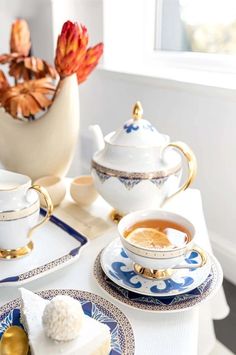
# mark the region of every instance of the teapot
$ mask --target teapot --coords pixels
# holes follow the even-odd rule
[[[110,133],[103,137],[102,131],[98,125],[90,126],[94,136],[94,140],[97,146],[97,150],[93,156],[92,161],[91,173],[94,180],[95,187],[101,196],[116,210],[116,214],[123,215],[133,211],[149,208],[149,209],[161,207],[166,201],[187,188],[194,180],[196,173],[197,165],[195,156],[191,149],[183,142],[170,142],[169,136],[161,133],[147,120],[143,118],[143,110],[140,102],[136,102],[133,109],[132,118],[125,122],[121,128],[116,131]],[[183,158],[187,159],[188,175],[185,181],[180,185],[183,168]]]

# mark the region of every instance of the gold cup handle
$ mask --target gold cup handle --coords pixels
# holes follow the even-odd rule
[[[207,255],[204,250],[199,247],[195,246],[188,251],[190,252],[194,251],[196,252],[200,255],[201,259],[201,260],[200,264],[188,264],[175,266],[173,269],[191,269],[200,268],[204,266],[206,264],[207,260]]]
[[[45,202],[46,208],[47,211],[45,216],[38,224],[31,228],[28,234],[28,238],[31,238],[32,233],[37,229],[47,222],[52,214],[53,210],[53,205],[50,197],[46,189],[38,185],[32,185],[30,189],[33,189],[38,192],[43,196]]]
[[[179,141],[177,142],[173,142],[168,144],[165,148],[165,151],[168,147],[172,147],[179,151],[183,154],[186,159],[188,163],[188,176],[185,182],[180,186],[178,190],[171,195],[167,197],[164,203],[175,196],[179,193],[187,189],[195,179],[197,170],[197,163],[196,158],[192,150],[184,143]]]

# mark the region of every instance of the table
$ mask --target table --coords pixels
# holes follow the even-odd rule
[[[90,236],[90,240],[87,247],[82,252],[79,261],[61,270],[26,285],[29,290],[36,291],[57,288],[71,288],[84,290],[99,294],[115,304],[124,312],[131,322],[135,336],[136,355],[208,355],[215,346],[215,338],[212,319],[223,319],[229,311],[222,287],[214,298],[199,307],[183,312],[168,314],[156,314],[135,310],[118,302],[99,288],[93,276],[93,266],[95,258],[101,249],[118,236],[115,225],[111,223],[108,217],[111,207],[100,198],[88,209],[80,209],[67,199],[60,207],[55,209],[55,214],[82,232]],[[211,253],[211,248],[202,208],[201,194],[198,190],[189,189],[164,206],[168,210],[177,212],[190,219],[196,228],[196,242]],[[0,306],[19,295],[16,288],[0,288]]]

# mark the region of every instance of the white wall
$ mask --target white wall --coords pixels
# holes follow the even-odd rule
[[[0,29],[1,37],[0,48],[1,52],[9,52],[9,46],[11,23],[17,18],[22,18],[26,19],[29,25],[31,32],[31,38],[33,39],[33,43],[32,47],[34,55],[40,56],[45,59],[52,63],[53,59],[52,52],[53,41],[52,24],[52,12],[51,1],[47,0],[39,0],[32,2],[32,0],[0,0],[0,15],[1,31]]]

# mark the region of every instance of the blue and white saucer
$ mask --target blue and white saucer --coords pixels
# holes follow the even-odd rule
[[[192,291],[204,282],[207,278],[211,269],[211,260],[208,254],[207,262],[203,267],[194,269],[178,269],[169,279],[163,280],[147,279],[135,273],[132,260],[128,258],[122,246],[119,238],[117,238],[108,245],[103,251],[101,255],[101,265],[104,272],[111,281],[125,289],[142,295],[164,297],[178,295]],[[188,253],[184,262],[190,264],[198,264],[202,261],[200,256],[196,251]]]
[[[197,306],[213,297],[222,285],[223,277],[222,269],[219,263],[215,257],[211,255],[210,257],[211,261],[211,269],[209,274],[205,281],[201,285],[189,292],[183,294],[172,296],[163,297],[157,296],[146,296],[126,289],[118,285],[111,280],[107,276],[103,271],[101,265],[101,252],[95,260],[94,269],[94,274],[95,278],[102,290],[109,294],[112,298],[121,303],[134,309],[158,313],[173,313],[188,310],[196,306]]]
[[[50,299],[58,295],[68,295],[80,301],[85,314],[105,324],[109,327],[111,335],[111,350],[109,355],[134,355],[135,347],[134,335],[129,321],[123,312],[121,311],[114,305],[105,299],[95,294],[89,292],[71,289],[57,290],[52,290],[40,291],[38,294],[45,299]],[[20,320],[20,299],[18,299],[11,301],[0,308],[0,338],[7,328],[12,325],[22,326]]]

